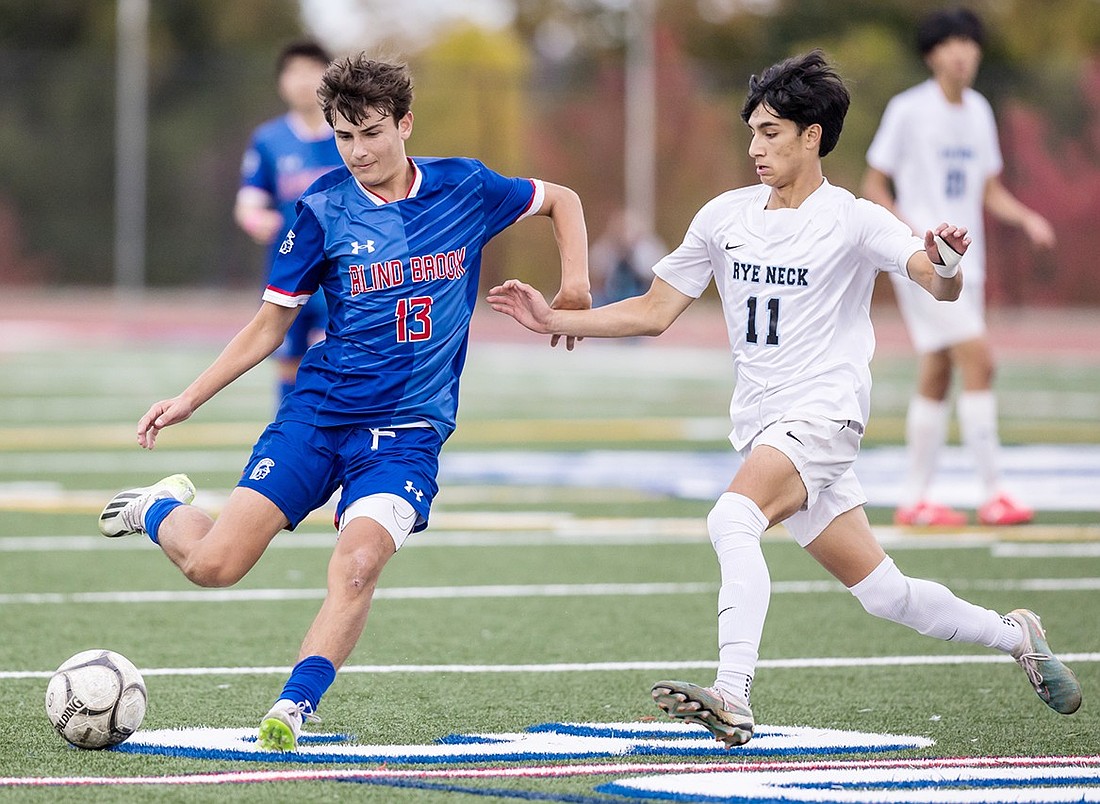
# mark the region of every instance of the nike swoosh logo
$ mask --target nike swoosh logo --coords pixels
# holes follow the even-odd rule
[[[787,431],[786,434],[788,436],[800,444],[804,445],[804,443],[794,435],[791,431]]]
[[[727,250],[732,250],[737,249],[742,247],[747,244],[743,243],[733,245],[726,243],[724,247]]]

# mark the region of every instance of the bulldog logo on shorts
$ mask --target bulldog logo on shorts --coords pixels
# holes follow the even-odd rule
[[[275,462],[269,458],[263,458],[255,466],[249,476],[249,480],[264,480],[275,466]]]

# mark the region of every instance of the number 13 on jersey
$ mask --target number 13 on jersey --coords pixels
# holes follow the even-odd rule
[[[433,300],[430,295],[399,299],[395,310],[396,326],[396,339],[398,343],[405,343],[429,340],[432,336],[432,329],[431,312]]]

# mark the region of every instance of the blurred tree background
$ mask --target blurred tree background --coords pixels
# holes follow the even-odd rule
[[[437,0],[406,0],[400,11],[419,33],[386,28],[394,10],[381,0],[156,0],[150,3],[150,51],[146,276],[150,287],[253,288],[259,281],[263,256],[231,222],[239,161],[251,128],[282,110],[274,89],[274,57],[281,44],[305,34],[317,34],[337,52],[359,49],[410,62],[416,82],[416,129],[408,147],[411,154],[476,156],[504,173],[538,176],[576,188],[584,200],[593,238],[623,201],[625,11],[631,0]],[[696,209],[723,189],[755,181],[745,154],[748,139],[739,116],[747,76],[790,54],[821,46],[845,76],[855,97],[839,148],[824,163],[832,181],[855,189],[863,172],[865,152],[888,98],[927,76],[913,44],[918,17],[943,4],[926,0],[656,0],[657,108],[657,232],[669,245],[677,244]],[[110,0],[5,0],[0,9],[0,284],[103,285],[113,281],[116,7]],[[1035,254],[1019,235],[996,227],[991,233],[990,303],[1097,305],[1100,291],[1090,257],[1100,249],[1100,4],[1094,0],[976,0],[965,4],[982,14],[990,32],[977,88],[991,99],[1000,122],[1008,187],[1052,220],[1061,240],[1053,255]],[[487,254],[485,282],[514,273],[548,283],[556,272],[552,237],[519,226],[505,233]]]

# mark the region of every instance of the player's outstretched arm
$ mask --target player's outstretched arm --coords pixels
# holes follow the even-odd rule
[[[936,229],[925,231],[923,251],[914,252],[906,264],[910,278],[922,286],[937,299],[943,301],[955,301],[961,292],[963,277],[958,265],[971,242],[966,228],[940,224]]]
[[[284,225],[283,215],[271,206],[271,195],[256,187],[247,186],[240,189],[236,198],[233,214],[238,226],[258,244],[268,246],[279,234]]]
[[[1049,249],[1056,245],[1056,236],[1053,228],[1047,219],[1018,200],[1003,184],[998,177],[991,177],[986,184],[983,200],[984,206],[994,217],[1003,222],[1021,228],[1035,247]]]
[[[286,333],[300,308],[289,308],[265,302],[254,317],[230,342],[212,364],[177,397],[155,402],[139,421],[137,429],[137,443],[144,448],[153,449],[160,430],[186,420],[203,404],[223,388],[267,357],[282,343]]]
[[[561,262],[561,286],[550,305],[554,309],[586,310],[590,308],[592,303],[588,265],[588,242],[582,203],[576,192],[566,187],[543,181],[545,196],[544,202],[538,214],[551,218]],[[556,346],[560,337],[560,333],[551,333],[551,346]],[[566,337],[566,349],[573,349],[575,339],[571,337]]]
[[[486,300],[494,310],[510,316],[529,329],[540,334],[556,334],[571,337],[624,337],[645,335],[654,336],[663,333],[695,299],[678,291],[660,278],[655,278],[647,293],[611,304],[587,310],[553,310],[539,292],[529,285],[513,279],[491,289]]]

